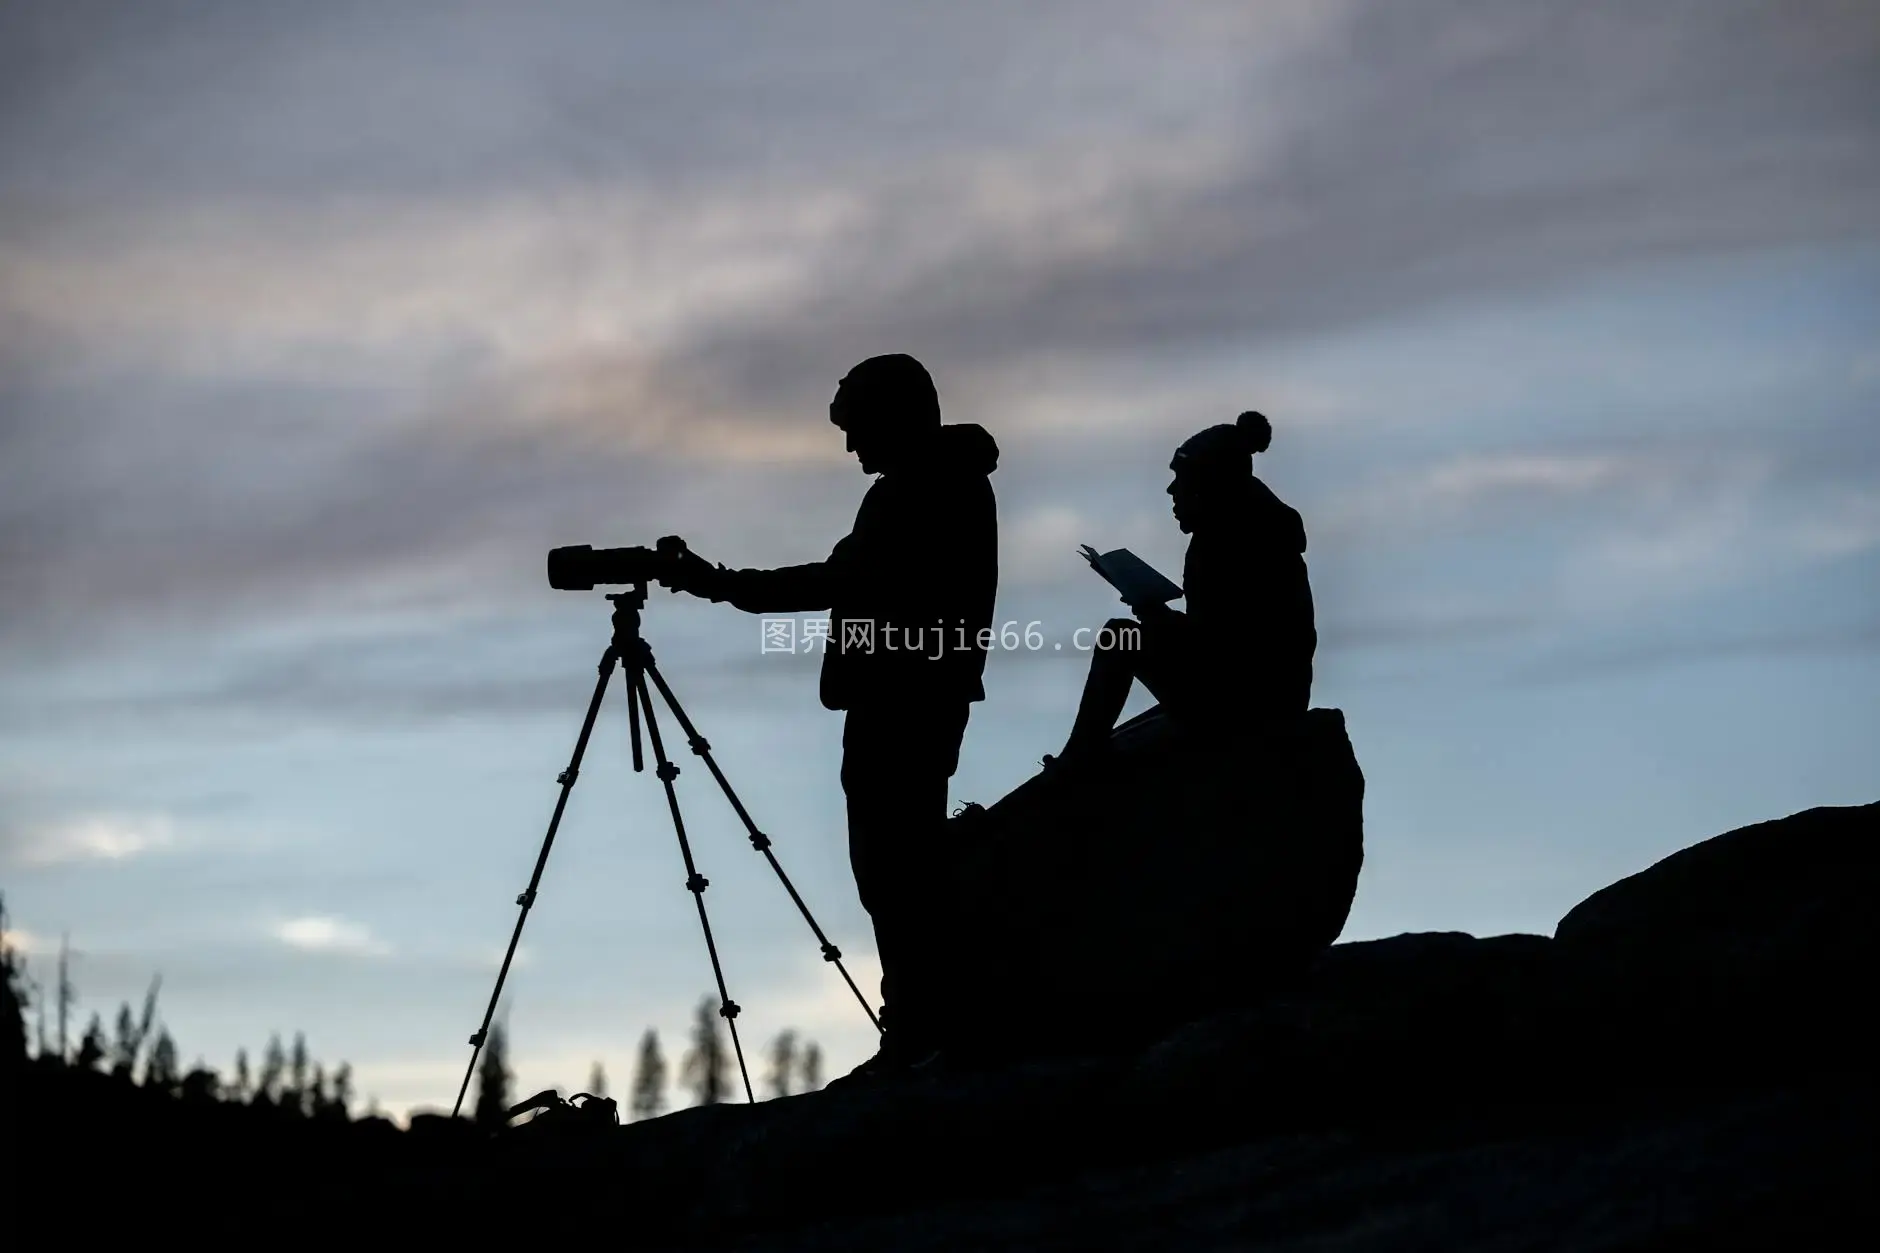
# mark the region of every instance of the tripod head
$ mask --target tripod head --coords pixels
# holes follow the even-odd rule
[[[616,659],[625,666],[629,675],[629,722],[632,768],[636,773],[644,770],[641,736],[641,714],[642,688],[639,677],[652,662],[652,653],[641,634],[641,616],[647,597],[647,583],[641,582],[632,585],[629,591],[607,594],[606,598],[614,604],[612,619],[614,633],[609,649],[602,662],[603,673],[607,673]]]
[[[614,629],[613,647],[622,661],[637,662],[639,649],[645,647],[641,638],[641,614],[647,600],[647,583],[634,583],[629,591],[607,594],[605,598],[614,604],[612,620]]]

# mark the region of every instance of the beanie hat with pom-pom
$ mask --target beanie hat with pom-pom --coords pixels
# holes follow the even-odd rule
[[[1270,446],[1272,435],[1272,428],[1269,420],[1262,414],[1256,411],[1247,411],[1238,416],[1235,427],[1250,454],[1257,454],[1266,451]]]
[[[1175,455],[1175,463],[1178,468],[1211,475],[1235,472],[1251,475],[1251,455],[1266,451],[1271,444],[1272,430],[1269,420],[1260,412],[1248,411],[1240,414],[1235,423],[1212,426],[1198,433],[1180,445]]]

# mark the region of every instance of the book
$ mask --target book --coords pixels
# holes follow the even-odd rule
[[[1079,553],[1095,571],[1118,591],[1123,602],[1135,608],[1155,604],[1163,604],[1184,596],[1182,589],[1127,549],[1119,549],[1100,554],[1090,545],[1079,548]]]

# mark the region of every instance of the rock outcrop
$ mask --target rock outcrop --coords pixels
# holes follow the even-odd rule
[[[1646,1033],[1674,1053],[1763,1057],[1802,1066],[1864,1048],[1873,1041],[1870,1009],[1854,990],[1872,982],[1880,887],[1880,804],[1846,808],[1822,808],[1742,828],[1689,847],[1588,897],[1561,919],[1554,934],[1583,985],[1591,1021],[1615,1033],[1608,1046],[1623,1049],[1626,1031]]]
[[[623,1208],[660,1217],[647,1242],[759,1249],[1497,1249],[1513,1247],[1609,1250],[1799,1247],[1828,1238],[1867,1207],[1874,1169],[1872,1036],[1849,972],[1870,970],[1880,805],[1813,811],[1715,838],[1593,896],[1562,919],[1557,936],[1418,934],[1331,947],[1283,998],[1190,1021],[1145,1048],[1099,1057],[1067,1057],[734,1107],[687,1110],[621,1131],[610,1143],[498,1145],[511,1181],[576,1179]]]
[[[1311,710],[1297,734],[1194,740],[1153,710],[1118,729],[1102,770],[1046,771],[985,810],[953,819],[945,844],[956,865],[963,1004],[957,1018],[977,1031],[974,1052],[1040,1055],[1077,1051],[1094,1035],[1143,1043],[1203,1014],[1261,1002],[1295,980],[1344,927],[1362,863],[1363,778],[1338,710]]]

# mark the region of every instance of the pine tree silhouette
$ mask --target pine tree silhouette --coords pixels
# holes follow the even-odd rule
[[[35,1011],[35,1037],[34,1056],[41,1058],[49,1057],[52,1052],[48,1031],[46,1012],[48,997],[41,982],[29,975],[30,963],[22,958],[19,964],[21,987],[26,991],[22,1004],[31,1003]]]
[[[111,1074],[127,1081],[133,1079],[137,1062],[155,1021],[156,1005],[161,977],[154,979],[145,997],[141,1017],[134,1018],[128,1002],[122,1003],[116,1019],[116,1037],[112,1044],[111,1057]]]
[[[280,1101],[281,1107],[297,1114],[307,1113],[308,1096],[307,1089],[309,1058],[304,1033],[296,1032],[289,1062],[287,1083]]]
[[[152,1039],[151,1034],[156,1024],[158,994],[162,976],[156,976],[147,990],[135,1029],[135,1045],[132,1051],[132,1059],[134,1063],[137,1050]]]
[[[636,1120],[650,1119],[664,1112],[666,1100],[667,1065],[661,1052],[656,1031],[650,1028],[642,1036],[632,1083],[630,1106],[631,1117]]]
[[[135,1025],[129,1002],[122,1002],[115,1020],[115,1030],[110,1052],[110,1071],[113,1076],[129,1079],[138,1049],[135,1039]]]
[[[599,1059],[592,1064],[586,1091],[597,1098],[605,1098],[607,1094],[607,1079],[603,1065]]]
[[[819,1045],[812,1041],[807,1044],[802,1053],[801,1062],[802,1090],[806,1092],[820,1090],[823,1085],[823,1063],[822,1052]]]
[[[708,995],[701,1000],[695,1014],[692,1045],[685,1056],[682,1067],[682,1082],[693,1091],[696,1106],[723,1103],[730,1092],[731,1082],[730,1072],[731,1058],[719,1030],[719,1018],[714,999]]]
[[[505,1126],[508,1108],[514,1103],[511,1096],[511,1075],[508,1068],[506,1031],[502,1023],[492,1024],[479,1062],[477,1074],[477,1095],[474,1108],[474,1119],[479,1125],[493,1129]]]
[[[797,1039],[795,1030],[786,1029],[773,1039],[769,1053],[769,1067],[766,1078],[769,1095],[773,1098],[784,1097],[792,1094],[796,1077]]]
[[[343,1120],[350,1118],[350,1109],[353,1099],[352,1069],[349,1062],[342,1062],[333,1074],[329,1114]]]
[[[228,1090],[228,1099],[242,1103],[248,1101],[253,1095],[253,1083],[248,1055],[245,1048],[238,1048],[235,1061],[233,1078]]]
[[[17,1112],[22,1096],[27,1064],[22,992],[20,987],[21,967],[8,930],[4,904],[0,901],[0,1116],[10,1128],[17,1125]],[[7,1135],[9,1149],[16,1147],[17,1133]],[[9,1205],[9,1213],[17,1213],[16,1207]]]
[[[180,1080],[180,1075],[177,1048],[168,1030],[164,1028],[160,1030],[152,1047],[144,1071],[143,1084],[145,1088],[171,1095],[176,1093]]]
[[[94,1012],[81,1039],[73,1064],[83,1070],[96,1070],[106,1058],[108,1051],[108,1043],[101,1019],[98,1014]]]
[[[282,1082],[286,1067],[286,1056],[278,1033],[271,1036],[265,1051],[253,1098],[254,1102],[271,1105],[278,1104],[282,1095]]]

